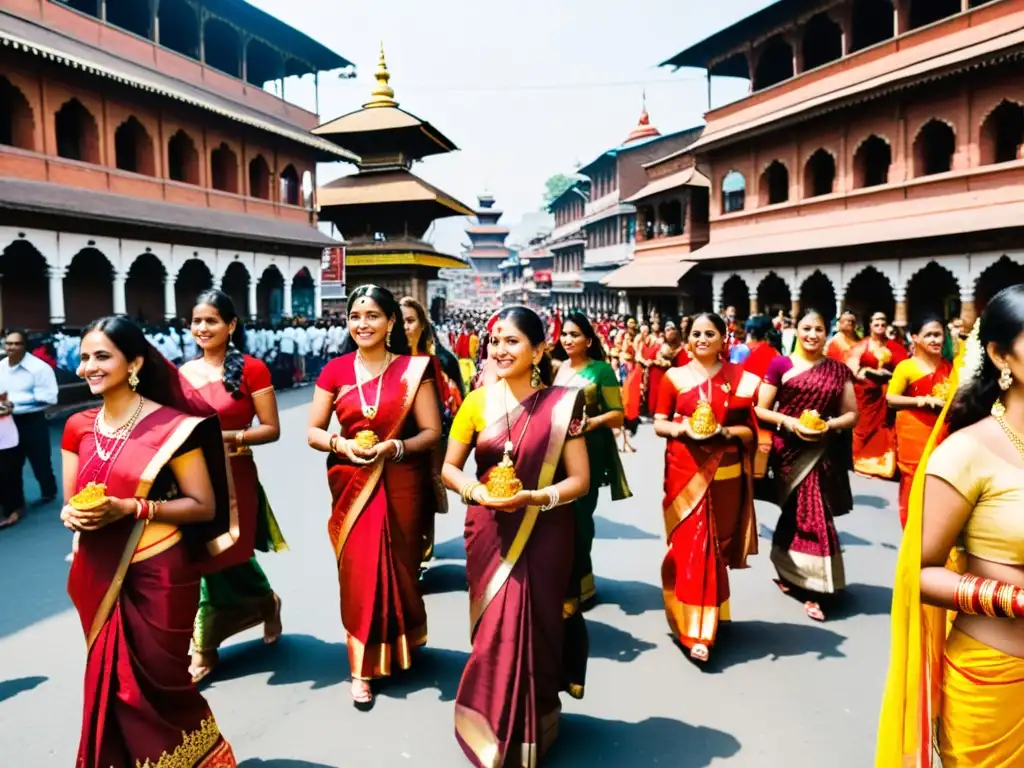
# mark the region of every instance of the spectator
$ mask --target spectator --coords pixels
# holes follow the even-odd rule
[[[22,463],[18,446],[18,432],[12,416],[13,408],[5,392],[0,392],[0,509],[3,513],[0,517],[0,528],[9,527],[20,519],[24,505],[22,470]]]

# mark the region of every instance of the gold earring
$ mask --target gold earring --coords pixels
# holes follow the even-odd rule
[[[391,340],[392,326],[389,326],[386,336],[385,343],[387,349],[390,349],[391,345]]]
[[[1012,373],[1008,367],[1006,367],[1001,369],[999,380],[998,379],[998,384],[1001,390],[1005,391],[1009,390],[1014,381]]]
[[[536,389],[541,387],[542,383],[541,376],[541,372],[539,364],[535,363],[532,369],[531,382],[531,387]]]
[[[133,392],[136,390],[139,384],[139,379],[137,371],[134,369],[130,369],[128,380],[129,385]]]

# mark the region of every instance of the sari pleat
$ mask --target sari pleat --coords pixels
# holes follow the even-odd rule
[[[574,526],[572,506],[566,504],[541,513],[535,506],[510,514],[475,505],[468,507],[465,533],[473,647],[456,696],[456,737],[470,761],[480,768],[535,765],[557,735],[560,689],[582,697],[587,652],[585,623],[578,611],[571,622],[563,622],[563,600],[571,582]],[[520,434],[532,405],[532,426],[523,437],[514,458],[517,475],[527,488],[543,487],[560,479],[561,450],[571,425],[582,413],[573,390],[556,387],[535,392],[536,401],[521,403],[513,415],[512,434]],[[507,433],[503,411],[500,423],[477,436],[476,459],[480,480],[485,482],[489,472],[500,461]]]
[[[938,412],[928,409],[908,408],[897,411],[895,418],[896,462],[900,472],[899,506],[901,526],[905,529],[911,486],[927,442],[937,422]],[[909,397],[929,397],[936,385],[947,380],[951,372],[951,365],[945,364],[935,371],[919,378],[909,384],[904,394]]]
[[[853,455],[854,469],[860,474],[888,479],[893,478],[896,470],[895,441],[888,405],[886,400],[887,384],[869,379],[853,379],[859,414],[858,422],[853,431]],[[883,368],[891,372],[898,363],[907,357],[905,349],[895,342],[887,341],[885,360],[880,360],[870,348],[869,338],[858,343],[850,353],[850,357],[859,356],[861,367]]]

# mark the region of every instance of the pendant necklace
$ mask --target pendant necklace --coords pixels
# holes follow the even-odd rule
[[[382,391],[383,375],[391,360],[391,354],[386,352],[384,362],[377,376],[378,380],[374,405],[368,405],[363,390],[363,385],[369,380],[360,374],[360,370],[364,371],[366,375],[369,375],[369,370],[362,358],[361,354],[357,351],[357,360],[358,364],[356,367],[357,389],[359,394],[362,415],[368,420],[373,420],[378,411]]]
[[[92,481],[97,482],[106,482],[113,466],[118,459],[141,416],[145,402],[144,398],[140,396],[139,402],[131,417],[123,424],[108,434],[103,431],[102,427],[106,425],[105,410],[101,409],[94,421],[93,433],[95,450],[93,454],[80,471],[79,476],[84,478],[95,463]]]
[[[528,427],[538,400],[536,393],[533,395],[534,401],[531,405],[517,444],[513,442],[512,437],[510,416],[507,404],[507,395],[510,388],[506,381],[506,386],[503,392],[507,432],[507,439],[504,445],[504,458],[511,460],[512,455],[516,452],[524,437]]]

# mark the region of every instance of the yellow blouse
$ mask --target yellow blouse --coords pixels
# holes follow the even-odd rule
[[[894,370],[887,389],[888,394],[897,395],[903,395],[909,386],[918,379],[931,373],[924,368],[917,358],[912,357],[898,363]]]
[[[926,474],[941,478],[952,486],[974,507],[963,532],[964,545],[970,555],[996,563],[1019,566],[1024,564],[1024,471],[993,452],[969,433],[957,432],[950,436],[934,451],[927,465]]]
[[[475,434],[483,431],[487,425],[485,418],[485,398],[486,386],[470,392],[463,401],[456,414],[450,429],[449,438],[466,445],[472,445]]]

